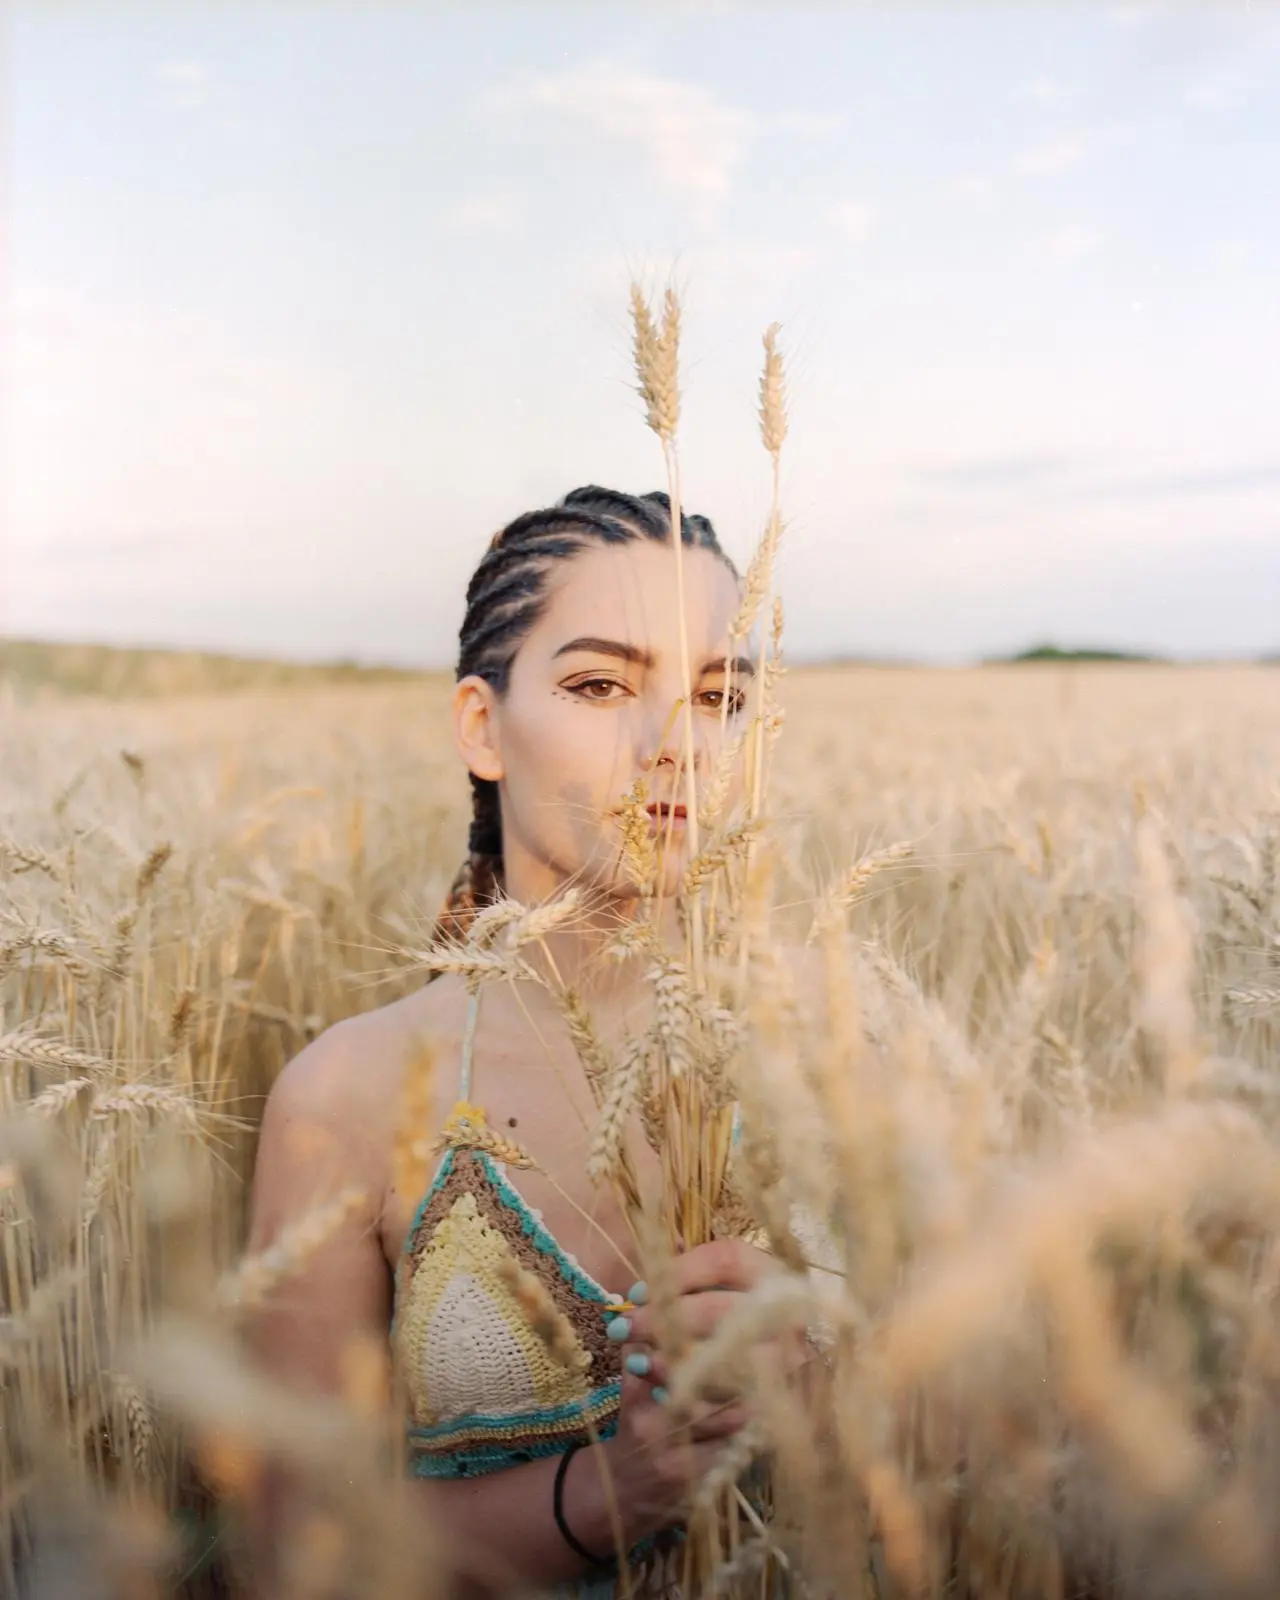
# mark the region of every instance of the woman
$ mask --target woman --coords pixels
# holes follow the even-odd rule
[[[742,1406],[699,1411],[692,1430],[673,1436],[643,1286],[635,1283],[634,1240],[615,1197],[585,1176],[596,1105],[554,998],[535,983],[489,985],[478,1012],[461,980],[447,975],[401,1002],[332,1027],[284,1070],[267,1103],[255,1180],[251,1249],[262,1249],[321,1193],[356,1184],[372,1198],[309,1264],[256,1330],[261,1359],[287,1379],[334,1390],[351,1341],[393,1328],[393,1347],[411,1406],[408,1437],[411,1466],[460,1548],[481,1546],[526,1584],[613,1593],[614,1506],[627,1548],[669,1543],[691,1487],[746,1418]],[[453,709],[455,739],[474,786],[470,853],[441,919],[445,931],[464,934],[469,917],[500,892],[530,906],[575,883],[590,911],[546,942],[557,976],[582,992],[607,1043],[644,1028],[651,999],[641,959],[604,959],[604,949],[635,905],[636,889],[622,864],[619,800],[645,775],[655,826],[667,841],[663,904],[671,908],[687,859],[684,810],[681,644],[668,498],[587,488],[515,521],[495,537],[469,585]],[[726,661],[729,625],[740,599],[737,575],[705,518],[685,516],[682,531],[696,777],[705,775],[742,707]],[[459,1101],[469,1108],[451,1124],[456,1139],[427,1195],[396,1192],[390,1164],[405,1071],[425,1038],[435,1056],[436,1128]],[[691,1337],[705,1337],[769,1266],[763,1255],[727,1240],[687,1251],[674,1267],[682,1321]],[[547,1359],[513,1298],[509,1259],[540,1281],[575,1332],[570,1370]],[[497,1162],[474,1147],[495,1133],[519,1145],[538,1166]],[[657,1196],[657,1160],[641,1138],[628,1143],[642,1192]]]

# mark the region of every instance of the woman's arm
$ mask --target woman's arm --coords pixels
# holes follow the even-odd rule
[[[467,1593],[508,1592],[512,1576],[542,1587],[577,1578],[589,1569],[563,1538],[553,1516],[554,1482],[561,1458],[557,1457],[509,1468],[477,1478],[422,1483],[430,1507],[448,1533],[451,1549]],[[568,1464],[561,1508],[566,1524],[585,1549],[611,1560],[617,1549],[607,1478],[619,1499],[627,1494],[617,1471],[615,1440],[579,1450]],[[673,1518],[664,1516],[651,1528],[636,1516],[634,1498],[623,1511],[622,1545],[625,1550]]]
[[[274,1290],[246,1329],[257,1364],[294,1393],[333,1397],[343,1389],[344,1357],[355,1347],[389,1339],[392,1279],[378,1228],[399,1096],[389,1075],[374,1064],[381,1053],[394,1059],[395,1041],[380,1034],[372,1016],[333,1027],[288,1065],[271,1091],[263,1119],[252,1194],[249,1252],[267,1250],[291,1224],[355,1185],[366,1197]],[[481,1593],[513,1572],[527,1583],[548,1585],[580,1575],[587,1566],[562,1537],[552,1513],[558,1457],[460,1481],[422,1481],[413,1486],[460,1566],[471,1574],[467,1589]],[[626,1383],[623,1436],[577,1453],[567,1469],[563,1498],[564,1520],[585,1548],[610,1557],[616,1546],[607,1482],[614,1483],[623,1512],[626,1546],[675,1519],[680,1491],[704,1464],[715,1446],[694,1445],[695,1460],[662,1446],[669,1422],[651,1399],[650,1386],[629,1378]],[[277,1551],[299,1507],[305,1487],[278,1468],[265,1479],[249,1514],[254,1577],[264,1595],[274,1592]]]
[[[360,1201],[347,1209],[342,1221],[280,1277],[265,1300],[250,1313],[245,1326],[246,1340],[257,1367],[294,1395],[333,1398],[344,1390],[344,1361],[355,1348],[388,1339],[392,1286],[378,1231],[384,1186],[387,1115],[371,1095],[367,1025],[350,1022],[331,1028],[285,1067],[268,1096],[261,1129],[253,1182],[247,1251],[252,1257],[282,1242],[287,1230],[352,1188],[361,1192]],[[246,1512],[254,1594],[276,1592],[278,1558],[300,1511],[305,1511],[305,1486],[279,1462],[270,1463]]]

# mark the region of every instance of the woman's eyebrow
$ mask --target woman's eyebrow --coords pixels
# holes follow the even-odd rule
[[[749,678],[755,675],[755,663],[750,657],[740,656],[735,658],[714,657],[705,662],[700,670],[703,674],[717,670],[736,677]]]
[[[656,662],[652,652],[629,643],[593,636],[580,636],[560,646],[554,654],[553,659],[573,653],[584,653],[609,656],[651,670]],[[718,671],[741,678],[749,678],[755,675],[755,663],[750,657],[742,656],[731,659],[721,656],[709,658],[702,666],[699,675]]]
[[[553,659],[572,653],[586,653],[610,656],[649,669],[654,666],[654,658],[651,652],[630,644],[593,636],[584,636],[573,639],[559,648],[554,654]]]

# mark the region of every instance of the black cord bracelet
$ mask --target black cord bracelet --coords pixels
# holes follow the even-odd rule
[[[570,1548],[590,1565],[599,1568],[611,1568],[616,1564],[612,1556],[603,1558],[593,1553],[580,1543],[566,1524],[563,1509],[563,1495],[565,1479],[569,1465],[574,1455],[585,1446],[573,1443],[563,1454],[559,1463],[555,1479],[553,1498],[553,1511],[556,1524],[561,1535]]]

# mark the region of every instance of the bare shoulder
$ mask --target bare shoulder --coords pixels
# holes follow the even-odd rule
[[[422,1051],[447,1056],[460,1032],[465,1003],[445,978],[399,1001],[332,1025],[285,1066],[268,1095],[262,1123],[254,1190],[262,1203],[279,1190],[293,1205],[301,1188],[314,1197],[354,1184],[379,1195],[386,1187],[391,1142],[402,1109],[405,1072]]]
[[[421,1049],[436,1052],[448,1047],[460,1030],[461,1005],[454,985],[444,978],[399,1001],[333,1024],[285,1066],[272,1088],[267,1108],[292,1115],[306,1112],[317,1120],[346,1122],[353,1114],[363,1121],[366,1116],[384,1111],[398,1096],[406,1067]]]

